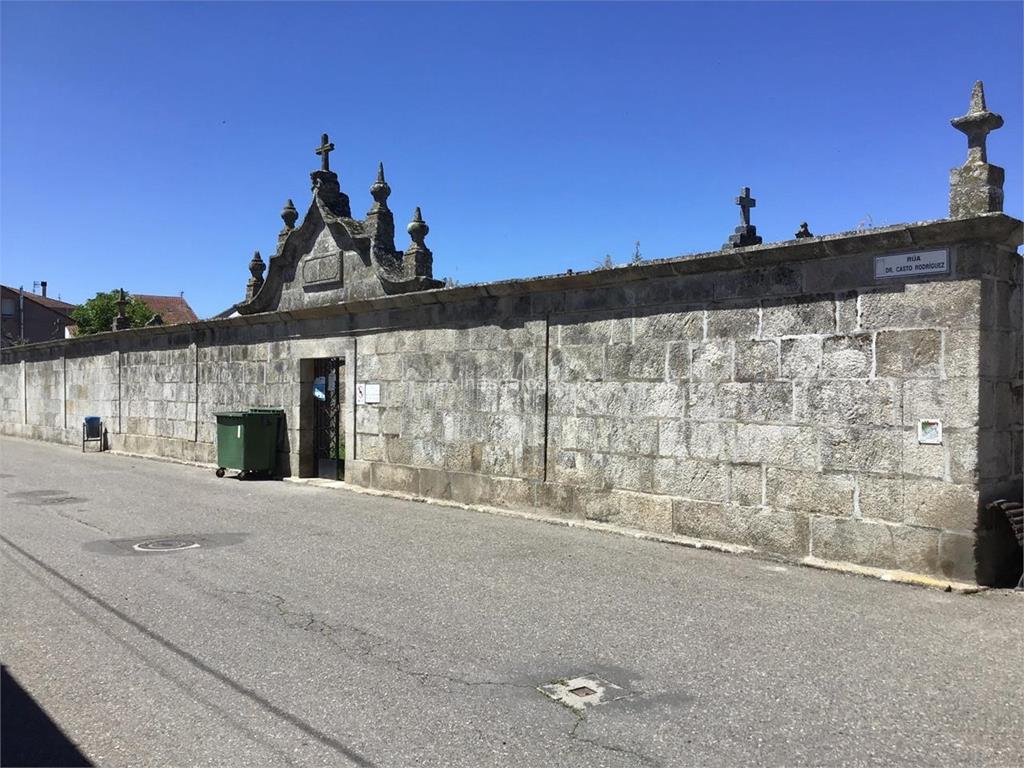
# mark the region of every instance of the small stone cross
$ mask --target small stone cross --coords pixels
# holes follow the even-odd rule
[[[750,224],[750,209],[756,206],[756,200],[750,197],[750,187],[742,187],[740,196],[735,199],[735,203],[741,207],[741,225],[735,228],[734,234],[730,235],[723,247],[728,248],[732,247],[736,248],[762,244],[762,238],[756,234],[756,228]]]
[[[118,313],[111,326],[111,330],[116,331],[124,330],[131,327],[131,321],[127,318],[125,309],[127,304],[129,303],[123,288],[119,289],[119,297],[116,302],[118,309]]]
[[[335,149],[334,144],[329,141],[328,134],[322,134],[322,141],[321,146],[315,149],[315,153],[321,156],[322,160],[321,170],[325,171],[329,171],[329,153]]]
[[[756,200],[750,197],[750,189],[744,186],[741,191],[741,195],[735,199],[736,204],[740,206],[741,210],[741,218],[742,226],[746,227],[750,227],[750,208],[756,207]]]

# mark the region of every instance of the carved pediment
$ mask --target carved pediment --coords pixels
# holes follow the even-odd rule
[[[390,188],[384,178],[382,165],[370,191],[374,201],[364,220],[351,218],[349,198],[341,191],[337,175],[329,169],[325,154],[334,148],[325,135],[318,152],[323,158],[322,169],[312,172],[313,192],[311,204],[301,224],[296,228],[297,213],[290,199],[280,214],[286,226],[279,234],[277,251],[269,260],[266,278],[255,294],[235,307],[240,315],[343,302],[347,300],[441,287],[442,283],[432,279],[432,256],[423,241],[428,229],[417,211],[410,229],[414,242],[406,252],[396,251],[394,245],[394,217],[387,205]]]

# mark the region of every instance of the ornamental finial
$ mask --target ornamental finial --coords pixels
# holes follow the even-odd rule
[[[412,220],[407,227],[407,231],[416,247],[421,248],[426,248],[425,242],[425,238],[429,231],[429,227],[423,219],[421,213],[421,209],[417,206]]]
[[[986,106],[983,81],[975,81],[972,91],[968,114],[951,120],[951,125],[968,136],[968,163],[987,163],[987,151],[986,146],[987,134],[1002,127],[1004,122],[1002,116],[989,111]]]
[[[260,251],[256,249],[249,264],[249,269],[253,277],[262,281],[262,276],[265,269],[265,264],[262,259]]]
[[[249,265],[249,269],[251,276],[247,283],[246,300],[249,301],[258,293],[264,283],[264,279],[263,274],[265,269],[265,265],[263,261],[259,250],[255,250]]]
[[[298,213],[291,198],[287,200],[281,211],[280,215],[284,223],[286,230],[293,230],[298,217]]]
[[[407,277],[429,277],[432,273],[432,253],[425,243],[425,238],[429,231],[429,227],[423,219],[420,208],[416,207],[412,221],[406,226],[412,242],[403,254],[403,265]]]
[[[375,202],[371,212],[381,209],[387,209],[387,200],[391,193],[391,189],[385,179],[383,162],[378,165],[377,179],[370,188],[370,192]]]

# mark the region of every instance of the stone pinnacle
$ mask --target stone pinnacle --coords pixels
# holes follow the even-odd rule
[[[388,198],[391,193],[391,189],[385,179],[383,162],[379,162],[377,176],[376,180],[369,190],[375,202],[371,212],[386,208]]]
[[[423,219],[421,213],[420,207],[417,206],[412,220],[407,227],[407,231],[413,241],[415,246],[421,247],[425,247],[425,238],[429,231],[429,227]]]
[[[987,155],[986,142],[988,133],[1003,126],[1003,117],[987,110],[983,82],[979,80],[975,82],[972,91],[969,110],[966,115],[951,119],[951,125],[966,135],[968,139],[968,163],[987,163]]]

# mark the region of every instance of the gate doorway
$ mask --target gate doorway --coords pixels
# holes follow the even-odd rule
[[[345,436],[342,415],[344,408],[344,358],[321,358],[313,360],[311,391],[306,394],[312,413],[312,470],[316,477],[334,479],[344,479]]]

